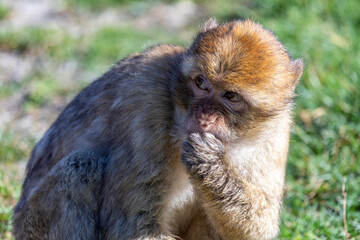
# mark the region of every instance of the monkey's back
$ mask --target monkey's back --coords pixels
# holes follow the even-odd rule
[[[73,151],[78,150],[89,150],[106,158],[116,158],[117,150],[121,148],[122,156],[126,148],[127,159],[118,159],[125,162],[135,160],[133,149],[140,149],[144,146],[154,146],[149,149],[143,149],[143,154],[147,153],[149,157],[157,149],[163,149],[170,140],[170,132],[171,118],[173,107],[170,91],[172,70],[178,63],[185,49],[175,46],[161,45],[153,47],[142,53],[132,55],[116,64],[113,68],[78,94],[73,101],[69,104],[35,147],[28,162],[26,176],[20,201],[25,199],[30,192],[47,172],[59,161]]]

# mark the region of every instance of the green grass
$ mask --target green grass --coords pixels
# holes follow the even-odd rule
[[[137,51],[141,51],[153,45],[161,43],[169,43],[178,44],[182,42],[173,36],[166,35],[166,33],[156,28],[151,31],[141,31],[135,30],[129,26],[127,27],[106,27],[101,29],[95,33],[91,41],[85,43],[86,47],[82,57],[86,69],[93,69],[104,70],[104,67],[107,68],[112,64],[128,55]]]
[[[15,169],[14,166],[8,165],[9,164],[0,163],[0,239],[11,239],[11,226],[12,208],[16,203],[20,196],[21,186],[20,181],[21,183],[21,174],[18,169]]]
[[[324,0],[314,1],[306,0],[288,1],[284,0],[262,1],[203,0],[196,2],[205,6],[204,11],[207,16],[216,16],[220,22],[236,19],[252,18],[273,31],[284,44],[294,58],[302,57],[306,63],[306,68],[300,84],[297,89],[296,107],[294,116],[295,122],[292,135],[287,172],[287,184],[281,221],[281,231],[278,239],[360,239],[360,52],[360,2],[356,0],[341,1],[337,0],[328,1]],[[153,44],[164,42],[180,44],[185,42],[183,32],[176,33],[154,28],[143,30],[128,26],[114,24],[97,30],[87,35],[73,36],[65,29],[55,29],[39,27],[20,29],[4,28],[0,30],[0,50],[6,52],[15,52],[21,56],[32,54],[51,63],[50,68],[39,68],[31,72],[21,81],[0,83],[0,99],[10,98],[23,89],[27,89],[28,93],[22,104],[26,115],[43,107],[57,97],[72,96],[92,79],[65,80],[55,72],[61,64],[67,62],[76,62],[81,72],[89,73],[80,76],[98,76],[118,60],[133,52],[140,51]],[[25,139],[18,138],[11,126],[0,129],[0,238],[10,239],[10,230],[11,208],[19,197],[22,173],[16,171],[17,160],[26,158],[34,144],[30,137]],[[80,1],[75,4],[67,1],[68,6],[84,11],[96,11],[107,8],[127,7],[131,9],[152,6],[136,2],[107,0],[103,2],[97,1]],[[345,235],[343,216],[344,193],[346,193],[346,213],[347,235]],[[10,16],[7,8],[0,6],[0,19]],[[196,22],[193,27],[200,23]]]
[[[115,0],[104,0],[100,1],[96,0],[80,0],[74,1],[70,0],[66,0],[68,6],[70,7],[83,8],[93,10],[95,11],[96,10],[108,8],[112,6],[119,6],[117,5],[125,6],[134,2],[139,2],[140,0]]]
[[[0,239],[11,239],[11,226],[12,208],[16,203],[20,196],[21,184],[23,171],[18,168],[19,164],[18,160],[25,159],[29,155],[30,151],[29,146],[34,144],[34,141],[31,141],[31,139],[22,139],[18,137],[9,129],[4,129],[0,128]]]
[[[9,12],[9,11],[8,7],[3,6],[1,2],[0,5],[0,20],[4,19],[8,16]]]
[[[12,132],[8,129],[1,129],[0,127],[0,163],[12,163],[25,158],[28,153],[29,155],[29,153],[25,148],[24,150],[24,145],[28,145],[23,140],[18,137]]]

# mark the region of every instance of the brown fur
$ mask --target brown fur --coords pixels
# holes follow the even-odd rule
[[[274,35],[251,21],[227,23],[218,27],[214,19],[206,23],[189,49],[167,45],[155,46],[142,53],[135,54],[119,62],[108,72],[81,92],[67,107],[33,150],[29,161],[21,198],[14,211],[14,233],[17,239],[245,239],[270,239],[276,236],[283,189],[284,176],[290,129],[293,92],[302,72],[302,60],[292,61],[284,48]],[[236,110],[224,105],[228,103],[222,96],[226,91],[237,92],[245,100],[234,104]],[[207,91],[197,89],[194,80],[200,74],[205,78],[209,87]]]

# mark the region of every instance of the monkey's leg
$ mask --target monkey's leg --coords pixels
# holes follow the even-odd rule
[[[88,151],[78,151],[70,154],[55,165],[51,171],[46,175],[32,191],[27,199],[19,202],[15,209],[14,218],[14,232],[16,239],[82,239],[86,240],[91,239],[98,239],[97,232],[97,226],[100,197],[100,190],[102,182],[102,177],[105,160]]]
[[[223,149],[223,145],[214,135],[207,133],[201,135],[197,133],[192,133],[183,145],[183,149],[182,160],[190,175],[190,179],[196,190],[200,195],[203,200],[203,206],[208,217],[214,228],[223,239],[271,239],[275,237],[278,231],[278,219],[281,199],[276,192],[272,193],[268,191],[265,192],[266,186],[255,186],[237,173],[231,165]]]
[[[163,200],[169,185],[166,179],[169,169],[163,162],[154,163],[159,159],[153,159],[151,155],[141,149],[137,150],[140,155],[143,159],[139,159],[139,155],[136,156],[132,155],[134,150],[120,146],[113,153],[109,155],[107,164],[104,175],[102,191],[102,199],[100,213],[101,240],[172,240],[176,239],[165,229],[161,229],[160,215],[163,210],[164,204]],[[164,161],[160,154],[158,157],[161,161]],[[148,165],[142,166],[143,163],[149,163]],[[142,162],[141,167],[137,164]]]

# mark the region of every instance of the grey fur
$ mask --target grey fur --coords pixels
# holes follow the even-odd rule
[[[21,225],[15,225],[16,230],[15,235],[15,239],[55,239],[74,240],[81,239],[85,240],[98,239],[96,232],[99,207],[100,207],[100,191],[105,161],[104,159],[88,151],[77,151],[70,154],[56,164],[53,168],[32,190],[27,199],[23,199],[18,203],[17,208],[27,209],[19,215],[15,213],[14,224],[21,223]]]
[[[27,174],[23,185],[21,198],[14,210],[13,231],[16,239],[173,239],[169,235],[161,233],[158,219],[162,208],[164,195],[169,187],[168,173],[173,161],[174,145],[171,139],[173,102],[170,92],[172,70],[178,68],[179,58],[184,51],[181,47],[163,45],[154,47],[140,54],[135,54],[119,62],[109,72],[86,88],[70,103],[36,146],[33,151],[27,166]],[[91,162],[100,167],[102,161],[106,162],[103,179],[91,174],[92,170],[87,168],[86,157],[78,163],[69,164],[75,158],[79,160],[78,154],[73,155],[71,152],[85,148],[99,156],[98,162],[91,156]],[[169,152],[163,150],[168,148]]]

